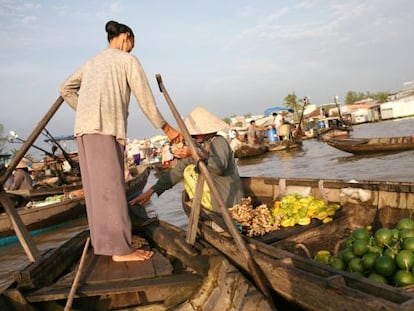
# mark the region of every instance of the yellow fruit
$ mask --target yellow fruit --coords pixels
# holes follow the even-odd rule
[[[280,225],[283,227],[289,227],[290,225],[290,219],[285,219],[281,221]]]
[[[318,208],[318,207],[314,202],[312,203],[308,206],[308,210],[316,211]]]
[[[293,205],[293,213],[299,212],[298,211],[301,207],[301,206],[300,202],[295,202]]]
[[[323,223],[327,223],[332,221],[333,219],[331,217],[327,217],[323,219]]]
[[[328,217],[328,214],[326,212],[322,212],[318,214],[317,214],[315,218],[320,219],[318,220],[322,220]]]
[[[304,225],[309,225],[311,221],[311,218],[309,217],[304,217],[300,219],[299,218],[298,224],[303,226]]]
[[[306,216],[311,217],[312,217],[317,213],[315,212],[317,211],[308,209]]]
[[[333,216],[335,213],[335,209],[332,207],[328,207],[330,208],[326,209],[326,211],[328,215],[329,216]]]

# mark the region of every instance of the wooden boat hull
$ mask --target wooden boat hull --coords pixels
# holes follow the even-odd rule
[[[85,215],[85,201],[83,197],[79,198],[69,199],[59,202],[37,207],[22,207],[18,208],[18,212],[23,222],[29,231],[46,228],[63,222],[81,217]],[[14,228],[9,217],[5,212],[0,215],[0,238],[16,235],[15,234]]]
[[[268,151],[267,146],[263,145],[253,145],[243,144],[235,150],[234,151],[234,157],[239,159],[253,157],[261,155],[267,152]]]
[[[92,249],[88,251],[80,282],[73,300],[73,308],[83,310],[125,310],[130,308],[148,310],[212,310],[217,306],[223,309],[248,310],[272,310],[271,305],[257,289],[223,256],[209,245],[198,243],[192,248],[185,241],[185,232],[181,229],[159,220],[141,228],[139,241],[142,248],[154,250],[154,256],[149,260],[141,262],[114,263],[109,256],[94,256]],[[36,308],[33,310],[42,310],[53,307],[62,309],[68,298],[76,270],[68,269],[76,267],[88,232],[84,231],[57,249],[44,255],[41,262],[31,264],[17,273],[16,283],[4,291],[0,300],[12,310],[20,310],[24,308]]]
[[[267,148],[269,152],[276,151],[287,150],[299,148],[302,146],[302,142],[286,141],[280,141],[273,143],[269,143],[267,146]]]
[[[299,193],[325,199],[329,202],[341,204],[340,214],[331,222],[326,224],[314,219],[309,226],[297,226],[278,230],[258,238],[246,238],[256,262],[266,277],[270,287],[274,292],[306,309],[313,310],[360,310],[362,305],[364,310],[410,310],[414,308],[414,293],[407,289],[377,283],[365,277],[359,276],[318,263],[311,259],[319,249],[327,249],[333,252],[342,238],[356,228],[371,225],[375,228],[393,226],[401,217],[409,217],[414,210],[414,183],[406,182],[359,181],[351,182],[341,180],[286,179],[259,177],[243,177],[243,183],[247,196],[251,196],[256,204],[266,203],[269,207],[277,198],[290,193]],[[216,232],[205,221],[200,227],[201,238],[212,244],[247,273],[248,269],[232,239]],[[183,206],[188,209],[190,203],[183,199]]]
[[[369,154],[391,152],[400,152],[410,150],[414,150],[414,140],[412,136],[407,136],[403,137],[391,137],[369,138],[359,138],[341,139],[331,139],[326,141],[327,144],[335,148],[349,153],[356,154]]]
[[[17,210],[24,224],[29,231],[33,231],[39,229],[50,229],[47,228],[64,222],[86,216],[85,199],[84,201],[83,192],[79,193],[79,189],[78,190],[73,190],[80,194],[80,196],[71,198],[71,192],[61,192],[61,194],[65,193],[65,197],[62,201],[39,206],[32,205],[32,207],[24,206],[19,207]],[[131,169],[131,178],[126,183],[126,193],[128,198],[131,198],[141,193],[147,182],[150,169],[146,167],[136,167]],[[0,216],[0,238],[10,237],[15,235],[14,227],[8,215],[3,212]]]
[[[322,129],[318,131],[318,137],[323,140],[326,140],[336,138],[340,138],[349,137],[350,133],[350,130],[346,129],[330,128],[328,129]]]
[[[47,186],[42,186],[28,190],[20,190],[6,191],[9,193],[23,197],[26,201],[37,200],[43,200],[48,197],[51,196],[66,193],[78,190],[83,188],[81,182],[72,184],[57,187]]]

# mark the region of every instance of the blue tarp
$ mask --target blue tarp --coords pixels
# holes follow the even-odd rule
[[[294,111],[294,109],[285,107],[278,106],[280,107],[275,107],[269,108],[264,111],[264,115],[267,116],[273,115],[271,114],[275,112],[277,113],[281,111],[285,111],[293,113]]]

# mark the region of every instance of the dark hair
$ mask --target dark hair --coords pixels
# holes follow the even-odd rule
[[[115,21],[110,21],[106,23],[105,29],[108,34],[107,39],[108,37],[108,42],[114,38],[118,36],[123,33],[129,33],[129,37],[130,35],[133,39],[134,38],[134,34],[131,28],[128,26],[124,24],[121,24]]]

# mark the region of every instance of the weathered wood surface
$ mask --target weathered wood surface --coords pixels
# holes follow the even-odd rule
[[[299,148],[302,146],[302,142],[300,141],[292,141],[286,140],[288,141],[278,141],[274,143],[269,143],[267,144],[267,148],[269,152],[276,151],[287,150]]]
[[[252,239],[250,247],[257,263],[266,274],[269,281],[269,286],[278,294],[288,300],[292,301],[309,310],[359,310],[363,305],[365,310],[410,310],[414,305],[414,294],[389,286],[382,285],[368,279],[360,277],[322,265],[282,249],[274,247]],[[203,226],[202,237],[213,244],[231,260],[247,271],[246,262],[241,259],[231,240],[215,232],[208,227]]]
[[[59,202],[37,207],[19,207],[17,211],[23,223],[29,231],[40,229],[72,219],[81,217],[85,215],[85,201],[83,197],[81,198],[67,199]],[[5,213],[0,216],[0,237],[6,237],[16,234],[10,218]]]
[[[52,196],[67,193],[71,191],[78,190],[82,188],[82,185],[79,181],[79,183],[53,187],[47,187],[35,188],[28,190],[29,189],[19,190],[7,191],[7,193],[10,193],[16,195],[21,196],[27,199],[28,200],[42,200],[49,196]]]
[[[44,254],[42,260],[33,263],[28,266],[16,274],[16,279],[19,288],[26,289],[35,288],[45,286],[52,284],[55,279],[62,274],[62,272],[71,267],[80,255],[84,244],[89,233],[90,232],[84,231],[65,243],[56,251],[50,250]]]
[[[237,158],[241,159],[242,158],[247,158],[262,155],[268,151],[266,145],[262,144],[254,145],[250,145],[246,143],[243,143],[242,145],[235,150],[234,151],[234,157]]]
[[[276,200],[287,194],[296,193],[313,196],[318,199],[323,199],[330,203],[340,204],[341,208],[333,221],[326,224],[315,224],[284,229],[274,233],[275,240],[265,236],[260,238],[245,238],[257,263],[268,278],[270,288],[286,299],[297,303],[306,309],[315,310],[356,310],[364,306],[364,310],[411,310],[414,306],[414,292],[383,284],[317,263],[312,259],[318,250],[327,249],[333,252],[337,251],[351,231],[356,228],[370,225],[376,228],[394,226],[399,218],[411,216],[414,210],[414,183],[408,182],[321,180],[296,178],[243,177],[242,181],[245,188],[246,196],[251,196],[256,204],[266,203],[269,207]],[[201,238],[212,244],[232,261],[241,267],[244,271],[248,271],[247,263],[240,256],[231,239],[214,231],[205,223],[200,227]]]
[[[226,258],[205,242],[196,242],[194,246],[185,243],[186,233],[181,229],[161,221],[158,223],[154,222],[138,230],[146,235],[138,239],[143,248],[151,248],[156,254],[149,260],[141,262],[114,263],[109,256],[95,256],[90,248],[72,307],[79,310],[103,310],[141,308],[148,310],[217,310],[218,305],[222,309],[247,310],[273,310],[272,305]],[[68,296],[77,270],[77,262],[66,262],[64,266],[57,263],[56,256],[49,254],[50,259],[43,264],[32,265],[21,273],[26,278],[19,278],[17,287],[13,286],[4,292],[0,301],[15,304],[19,309],[32,310],[35,303],[36,308],[61,308]],[[71,257],[72,244],[76,245],[80,252],[87,234],[87,230],[84,238],[77,237],[72,241],[62,246],[66,251],[56,251],[61,261],[66,257]],[[48,265],[56,265],[42,275],[49,279],[46,286],[38,280],[43,270]],[[53,269],[58,269],[62,273],[55,273]],[[80,255],[72,256],[79,259]],[[52,278],[57,280],[51,283]],[[51,272],[53,276],[47,276]],[[35,280],[29,280],[32,276]]]
[[[47,205],[30,207],[24,206],[18,207],[15,212],[19,213],[19,217],[28,231],[46,228],[53,225],[59,224],[64,222],[86,216],[85,200],[83,196],[70,199],[65,199],[59,202],[51,203]],[[126,182],[126,193],[128,197],[131,197],[141,193],[147,182],[149,175],[149,168],[140,166],[131,168],[131,179]],[[15,235],[15,227],[13,226],[12,219],[5,213],[0,214],[0,238]]]

